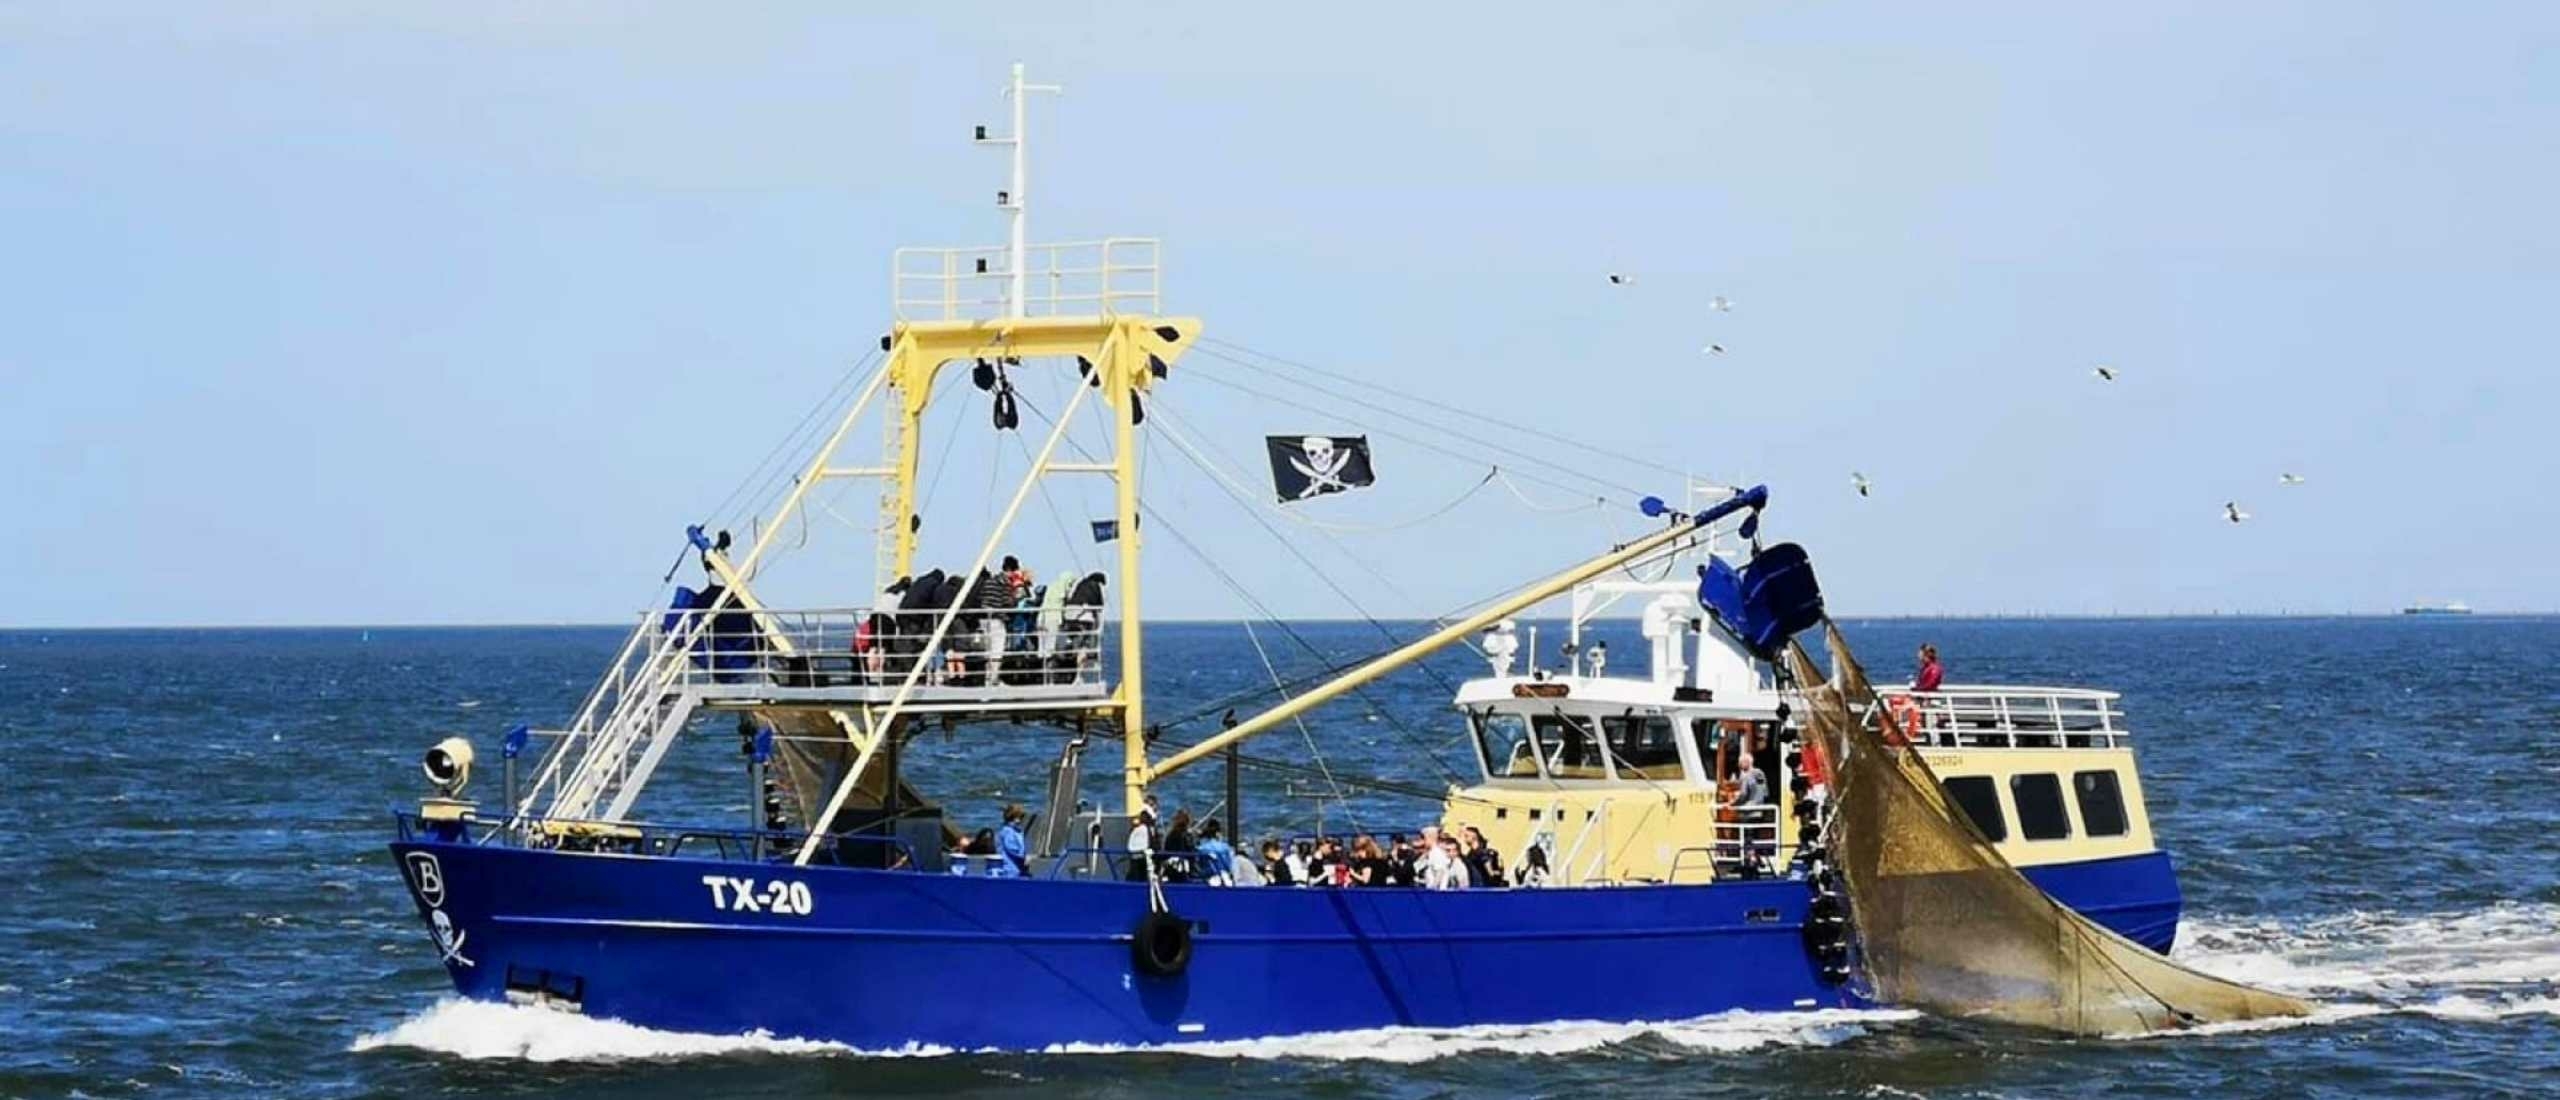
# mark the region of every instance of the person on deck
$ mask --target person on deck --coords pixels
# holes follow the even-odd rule
[[[1000,576],[1007,587],[1008,606],[1018,606],[1029,597],[1034,582],[1031,573],[1023,567],[1017,557],[1008,554],[1002,559]]]
[[[1364,834],[1356,838],[1350,868],[1350,885],[1364,887],[1383,887],[1391,884],[1385,856],[1374,837]]]
[[[1546,885],[1550,877],[1545,847],[1532,843],[1525,851],[1518,876],[1518,886],[1533,888]]]
[[[1282,843],[1276,839],[1266,839],[1260,846],[1262,872],[1266,884],[1276,886],[1294,886],[1303,884],[1303,873],[1285,853]]]
[[[1130,854],[1128,877],[1131,881],[1147,882],[1150,878],[1149,867],[1154,857],[1153,828],[1155,821],[1151,796],[1149,796],[1150,805],[1141,809],[1131,825],[1126,844]]]
[[[1320,870],[1317,878],[1321,884],[1334,887],[1343,887],[1350,884],[1350,863],[1338,838],[1326,838],[1319,843],[1318,856]]]
[[[1944,679],[1944,671],[1937,648],[1932,644],[1923,644],[1918,651],[1919,667],[1911,686],[1911,691],[1925,693],[1938,691]]]
[[[1443,835],[1429,862],[1424,884],[1427,888],[1437,890],[1453,890],[1469,888],[1469,873],[1455,837]]]
[[[1462,828],[1465,839],[1465,857],[1469,871],[1470,885],[1474,887],[1496,887],[1504,885],[1506,881],[1503,863],[1499,853],[1490,845],[1478,827],[1469,825]]]
[[[1410,840],[1403,833],[1397,833],[1392,836],[1388,853],[1389,875],[1392,884],[1401,887],[1412,887],[1416,882],[1415,869],[1416,852]]]
[[[1028,874],[1027,857],[1027,840],[1022,828],[1029,818],[1027,813],[1019,804],[1009,804],[1003,809],[1002,822],[996,836],[997,859],[988,871],[992,877],[1022,877]]]
[[[1303,886],[1311,885],[1314,881],[1316,865],[1313,846],[1310,841],[1301,840],[1294,843],[1284,858],[1284,867],[1288,873],[1290,885]]]
[[[1739,763],[1735,778],[1738,785],[1734,806],[1762,806],[1768,803],[1768,788],[1765,778],[1759,768],[1746,760]]]
[[[1197,880],[1200,876],[1195,855],[1197,843],[1193,830],[1193,821],[1187,809],[1178,809],[1174,814],[1163,841],[1164,856],[1161,867],[1162,878],[1168,882],[1187,882]]]
[[[1213,818],[1204,823],[1199,830],[1197,845],[1199,874],[1202,880],[1212,886],[1234,886],[1236,879],[1236,863],[1231,846],[1222,838],[1222,826]]]

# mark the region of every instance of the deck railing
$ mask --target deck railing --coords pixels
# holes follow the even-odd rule
[[[893,313],[900,321],[984,321],[1010,316],[1105,317],[1126,314],[1151,315],[1160,309],[1161,273],[1158,241],[1143,237],[1027,245],[1024,261],[1024,301],[1018,311],[1009,309],[1011,273],[1008,249],[1002,247],[898,249],[893,256]]]
[[[2131,736],[2118,702],[2118,693],[2087,689],[1986,685],[1945,685],[1931,693],[1897,689],[1879,691],[1887,706],[1886,720],[1914,743],[1943,748],[2080,748],[2129,746]]]
[[[937,646],[927,646],[945,610],[875,611],[871,609],[672,611],[658,613],[642,628],[653,638],[686,647],[671,686],[718,695],[725,688],[835,689],[857,688],[893,693],[921,665],[918,687],[964,689],[1001,699],[1008,689],[1101,689],[1102,683],[1100,609],[1078,606],[1045,624],[1038,609],[963,610]],[[932,697],[959,693],[927,691]]]

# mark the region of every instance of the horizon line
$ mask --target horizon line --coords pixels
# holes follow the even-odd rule
[[[1972,621],[2141,621],[2211,619],[2292,620],[2339,619],[2560,618],[2560,610],[2496,610],[2473,608],[2466,614],[2411,614],[2404,610],[2376,611],[2242,611],[2090,612],[2068,611],[1927,612],[1836,615],[1840,622]],[[460,622],[159,623],[59,625],[0,625],[0,634],[132,631],[227,631],[550,629],[617,629],[629,624],[608,620],[519,620]],[[1387,623],[1440,623],[1447,618],[1315,615],[1274,618],[1221,618],[1176,616],[1150,619],[1152,625],[1215,625],[1269,622],[1340,624]],[[1604,615],[1598,621],[1636,621],[1641,615]],[[1534,621],[1565,621],[1569,616],[1514,616]]]

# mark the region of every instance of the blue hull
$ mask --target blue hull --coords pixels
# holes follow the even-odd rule
[[[1152,977],[1133,966],[1131,933],[1148,909],[1143,887],[1115,882],[978,878],[862,869],[552,852],[456,843],[394,843],[422,916],[445,919],[436,943],[461,994],[487,1001],[538,990],[578,1000],[586,1013],[664,1029],[722,1034],[758,1030],[882,1051],[915,1044],[958,1049],[1037,1049],[1065,1043],[1141,1045],[1417,1025],[1684,1019],[1724,1011],[1861,1006],[1854,993],[1822,982],[1799,937],[1808,891],[1795,880],[1689,886],[1461,891],[1167,887],[1170,908],[1196,927],[1191,963],[1178,977]],[[2180,904],[2166,855],[2034,871],[2039,884],[2141,942],[2165,949]]]

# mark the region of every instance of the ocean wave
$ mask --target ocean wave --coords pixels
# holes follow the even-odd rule
[[[1044,1051],[1054,1055],[1172,1054],[1221,1059],[1417,1063],[1482,1052],[1535,1055],[1573,1054],[1648,1038],[1700,1053],[1728,1053],[1771,1047],[1832,1046],[1867,1033],[1873,1024],[1915,1018],[1913,1011],[1831,1010],[1761,1013],[1733,1012],[1675,1022],[1617,1024],[1590,1022],[1438,1028],[1400,1027],[1262,1039],[1205,1041],[1152,1046],[1063,1044]],[[974,1053],[924,1045],[869,1051],[831,1042],[777,1038],[765,1033],[718,1035],[667,1031],[543,1008],[446,998],[391,1028],[361,1035],[348,1048],[356,1053],[399,1047],[466,1059],[547,1062],[602,1062],[766,1055],[873,1057],[939,1057]]]

